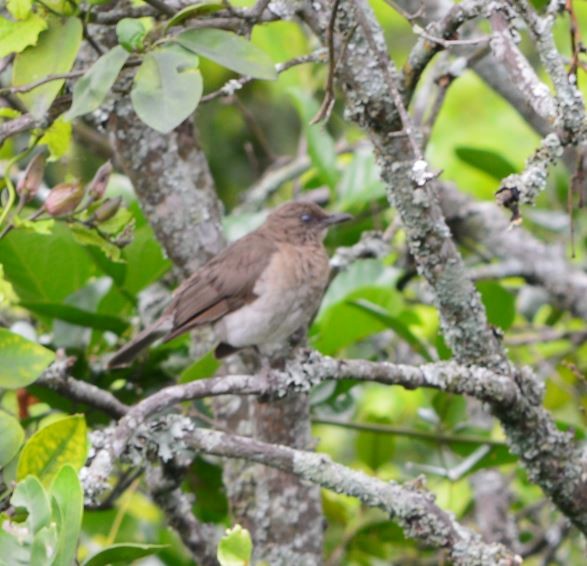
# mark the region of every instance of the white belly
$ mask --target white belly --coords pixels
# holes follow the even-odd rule
[[[266,293],[248,305],[226,316],[216,326],[218,336],[221,340],[237,348],[255,345],[270,344],[281,344],[298,329],[307,324],[313,312],[308,315],[306,312],[308,305],[299,289],[290,289],[281,293],[277,296]]]
[[[323,292],[328,280],[328,259],[326,254],[313,261],[324,262],[324,269],[314,270],[314,278],[308,277],[309,266],[303,254],[298,257],[299,261],[284,263],[283,254],[275,254],[274,258],[256,285],[254,291],[257,298],[247,305],[223,317],[214,327],[219,340],[237,348],[258,345],[280,345],[299,329],[307,325],[318,308]],[[297,249],[292,253],[299,253]]]

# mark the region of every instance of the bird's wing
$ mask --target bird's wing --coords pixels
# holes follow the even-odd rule
[[[271,239],[264,237],[257,231],[237,240],[185,281],[177,290],[168,311],[173,314],[173,327],[165,340],[169,340],[197,326],[215,321],[255,299],[254,289],[256,282],[268,265],[272,255],[277,249],[275,244]]]

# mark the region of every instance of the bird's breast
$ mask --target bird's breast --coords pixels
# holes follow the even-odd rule
[[[329,269],[328,256],[322,246],[302,247],[289,244],[279,244],[268,265],[257,281],[254,288],[255,299],[246,305],[227,315],[215,326],[219,339],[235,347],[270,344],[280,344],[300,328],[308,324],[318,308],[329,277]]]

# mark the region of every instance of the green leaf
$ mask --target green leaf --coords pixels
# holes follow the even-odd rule
[[[112,49],[100,57],[92,66],[76,83],[73,89],[73,101],[71,107],[64,117],[67,120],[72,120],[77,117],[94,111],[100,106],[113,85],[120,71],[128,59],[129,54],[123,47],[117,46]]]
[[[44,527],[48,526],[51,520],[51,509],[48,495],[40,481],[35,476],[29,476],[18,483],[11,499],[11,504],[16,508],[22,507],[28,511],[28,517],[27,521],[31,528],[32,533],[36,533]]]
[[[70,464],[65,464],[60,469],[51,486],[51,496],[56,501],[59,517],[57,523],[58,535],[56,554],[50,566],[69,566],[75,563],[76,550],[80,533],[83,513],[83,491],[76,471]]]
[[[0,566],[31,566],[31,559],[29,550],[20,544],[19,540],[14,535],[10,534],[4,530],[0,528]],[[10,557],[10,561],[8,561],[8,557]]]
[[[402,312],[403,304],[401,295],[393,289],[395,275],[384,267],[378,260],[360,260],[352,264],[350,268],[338,274],[332,282],[324,298],[312,330],[312,342],[317,349],[326,354],[332,354],[353,343],[385,329],[386,325],[376,320],[368,313],[362,312],[348,302],[355,300],[365,299],[384,308],[389,313],[394,315]]]
[[[147,31],[143,23],[140,19],[130,18],[123,18],[116,24],[116,32],[119,44],[127,53],[143,49],[145,36]]]
[[[379,169],[375,163],[375,159],[372,151],[360,149],[353,154],[353,159],[345,169],[342,177],[336,188],[337,195],[340,203],[339,208],[345,210],[363,206],[385,196],[385,186],[380,177]]]
[[[27,49],[17,55],[14,62],[12,82],[13,86],[24,85],[43,78],[50,74],[70,72],[82,41],[82,24],[78,18],[58,18],[53,16],[48,19],[48,28],[40,36],[36,45]],[[20,94],[19,98],[35,117],[42,118],[51,105],[63,85],[63,79],[46,83],[27,93]]]
[[[24,432],[18,420],[5,412],[0,410],[0,469],[7,464],[16,456],[24,440]]]
[[[123,254],[127,262],[127,268],[124,275],[123,286],[130,293],[135,294],[157,280],[171,268],[171,261],[164,257],[160,244],[154,236],[151,226],[147,224],[140,227],[136,232],[133,242],[124,248]]]
[[[47,22],[42,18],[35,14],[31,14],[26,20],[16,21],[16,22],[0,17],[0,58],[12,53],[19,53],[28,47],[36,44],[40,33],[47,28]]]
[[[46,144],[50,153],[49,161],[57,161],[68,152],[71,144],[72,132],[72,125],[60,117],[47,129],[39,141],[39,144]]]
[[[491,324],[505,330],[509,329],[513,323],[516,315],[515,296],[504,288],[501,284],[493,281],[482,281],[477,283],[477,288],[480,293],[487,312],[488,319]]]
[[[128,564],[143,557],[153,554],[162,549],[167,548],[167,545],[128,543],[118,543],[98,552],[84,562],[82,566],[106,566],[112,564]]]
[[[166,24],[166,30],[190,18],[198,15],[205,14],[220,10],[224,7],[222,3],[216,0],[201,0],[185,7],[174,15]]]
[[[32,0],[8,0],[6,4],[7,9],[14,18],[18,20],[22,20],[26,18],[30,15],[32,6]]]
[[[50,485],[63,465],[67,463],[72,465],[74,469],[79,471],[85,463],[87,452],[87,436],[86,425],[83,415],[75,415],[58,420],[37,431],[26,443],[20,455],[17,467],[17,479],[21,479],[29,475],[36,475],[46,487]]]
[[[292,88],[287,91],[291,94],[296,108],[301,119],[308,146],[308,153],[314,166],[317,170],[321,182],[334,189],[338,181],[339,175],[336,165],[336,151],[334,141],[323,125],[318,124],[314,125],[309,124],[318,111],[319,107],[318,103],[310,96],[305,92],[297,88]]]
[[[70,228],[73,238],[80,244],[84,245],[95,246],[102,250],[109,259],[115,262],[123,262],[120,248],[104,238],[93,229],[80,224],[71,224]]]
[[[50,563],[55,548],[56,540],[56,525],[53,523],[48,526],[42,528],[39,532],[35,534],[32,541],[29,566],[45,566]]]
[[[187,51],[167,48],[154,51],[147,54],[135,77],[131,98],[134,109],[141,120],[154,129],[164,134],[170,132],[193,113],[199,102],[202,92],[202,78],[200,72],[196,69],[197,59]]]
[[[434,361],[431,356],[426,346],[410,329],[400,318],[392,315],[387,310],[376,304],[374,304],[367,300],[361,299],[351,301],[347,301],[350,305],[367,313],[393,331],[405,341],[428,362]]]
[[[349,294],[346,300],[333,306],[323,313],[317,324],[318,334],[312,337],[314,346],[323,353],[331,355],[348,346],[367,337],[384,330],[388,327],[387,323],[380,319],[376,319],[371,312],[357,309],[355,302],[363,301],[371,305],[379,305],[383,312],[397,312],[401,303],[401,299],[395,290],[372,286],[365,286]]]
[[[208,377],[212,377],[221,364],[215,357],[213,353],[209,352],[209,353],[197,360],[182,371],[179,378],[179,383],[185,383]]]
[[[0,262],[4,267],[6,278],[13,286],[20,299],[26,301],[55,303],[60,302],[83,285],[95,272],[95,266],[83,248],[76,243],[67,227],[57,222],[50,237],[23,230],[14,230],[0,241]]]
[[[121,319],[113,316],[94,313],[90,311],[65,304],[61,304],[37,302],[22,302],[21,306],[39,315],[57,319],[77,325],[103,331],[110,331],[120,335],[127,329],[128,323]]]
[[[491,150],[463,146],[459,146],[455,150],[456,155],[464,162],[486,173],[495,179],[500,180],[505,177],[516,172],[516,168],[503,156]]]
[[[221,566],[246,566],[250,563],[252,552],[252,542],[251,537],[248,531],[239,525],[235,525],[232,529],[227,529],[225,536],[220,541],[218,545],[217,556]]]
[[[0,327],[0,387],[10,389],[25,387],[37,379],[41,374],[55,358],[55,353],[8,330]]]
[[[439,391],[433,394],[432,401],[432,405],[442,424],[448,429],[452,429],[467,421],[467,411],[466,400],[461,396],[449,394],[442,391]]]
[[[197,54],[214,61],[219,64],[243,75],[261,79],[273,80],[277,78],[275,67],[271,59],[266,53],[244,38],[228,31],[209,28],[211,29],[188,29],[177,36],[175,40],[184,47]]]

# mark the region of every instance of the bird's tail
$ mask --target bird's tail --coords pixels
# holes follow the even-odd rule
[[[140,352],[158,339],[166,335],[171,330],[171,321],[166,318],[161,318],[143,330],[133,339],[115,353],[108,363],[108,368],[112,368],[121,367],[129,365]]]

